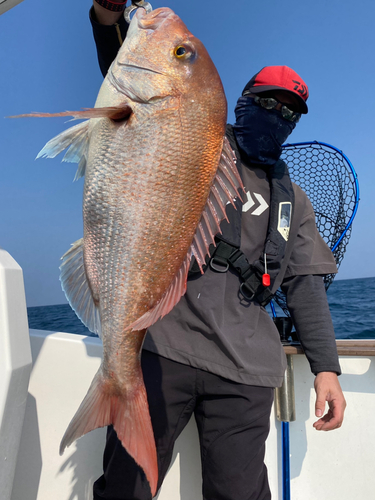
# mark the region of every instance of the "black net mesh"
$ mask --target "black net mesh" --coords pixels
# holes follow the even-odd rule
[[[332,251],[338,268],[341,264],[351,233],[351,221],[357,205],[357,187],[355,175],[344,155],[332,147],[318,142],[302,144],[292,144],[284,146],[281,158],[287,163],[292,181],[301,187],[309,198],[315,211],[317,227],[321,235]],[[279,290],[275,297],[277,303],[283,310],[285,314],[289,316],[284,293]],[[331,274],[324,278],[326,290],[336,275]]]

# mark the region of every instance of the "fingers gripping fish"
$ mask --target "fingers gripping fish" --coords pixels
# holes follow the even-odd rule
[[[146,329],[171,310],[185,292],[188,269],[193,255],[202,269],[209,246],[220,231],[220,222],[226,217],[225,207],[228,202],[234,203],[242,184],[233,160],[234,156],[225,137],[226,101],[220,78],[205,48],[170,9],[163,8],[147,13],[139,8],[133,18],[126,38],[102,85],[94,108],[81,111],[50,114],[35,113],[31,116],[70,116],[89,119],[61,133],[47,144],[37,156],[53,157],[68,148],[63,161],[79,163],[76,179],[85,175],[83,202],[84,236],[62,257],[61,274],[62,286],[73,309],[88,328],[101,336],[103,343],[103,361],[83,401],[62,439],[60,453],[77,438],[98,427],[113,425],[123,445],[145,472],[154,496],[158,478],[156,451],[140,364],[140,355]]]

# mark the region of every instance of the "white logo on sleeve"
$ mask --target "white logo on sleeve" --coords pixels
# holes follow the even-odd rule
[[[255,209],[250,215],[260,216],[269,206],[265,200],[264,199],[262,195],[254,192],[253,194],[257,201],[258,201],[258,205]],[[242,209],[243,212],[246,212],[250,210],[256,203],[252,197],[249,191],[246,191],[245,193],[247,197],[247,201],[244,202]]]

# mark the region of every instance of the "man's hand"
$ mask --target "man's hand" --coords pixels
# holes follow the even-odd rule
[[[346,402],[336,373],[328,372],[320,372],[315,379],[314,386],[316,393],[315,415],[321,418],[313,424],[316,430],[320,430],[329,431],[341,427],[344,416],[344,412],[346,407]],[[324,416],[326,402],[328,402],[329,410]]]

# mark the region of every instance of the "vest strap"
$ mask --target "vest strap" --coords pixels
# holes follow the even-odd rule
[[[217,245],[216,249],[213,254],[210,260],[209,264],[212,269],[217,272],[224,273],[229,269],[229,260],[235,248],[231,245],[224,241],[220,241]]]
[[[279,160],[267,172],[270,188],[270,212],[267,235],[264,249],[258,260],[250,264],[240,248],[241,244],[241,234],[242,202],[238,197],[235,202],[237,210],[231,205],[226,206],[228,218],[231,222],[223,221],[220,226],[221,234],[215,238],[217,245],[215,250],[214,245],[210,246],[209,253],[212,258],[206,257],[206,262],[214,271],[224,273],[231,267],[239,274],[241,283],[240,292],[246,300],[255,300],[263,306],[270,302],[274,295],[271,290],[279,273],[284,256],[293,214],[294,198],[294,193],[287,166],[283,160]],[[242,168],[248,168],[241,163],[241,156],[232,126],[227,124],[226,135],[237,158],[237,168],[241,176]],[[189,272],[189,279],[192,279],[201,272],[196,260],[192,258],[192,262]],[[267,271],[271,283],[269,287],[263,285],[262,279],[265,272],[264,254],[267,254]],[[207,266],[203,266],[204,271]]]
[[[262,276],[258,269],[249,263],[244,253],[239,249],[225,241],[219,240],[215,251],[210,260],[209,266],[216,272],[227,272],[230,266],[238,273],[241,279],[240,292],[246,300],[256,300],[260,305],[264,306],[268,304],[273,297],[271,290],[267,287],[264,287],[262,283]]]

